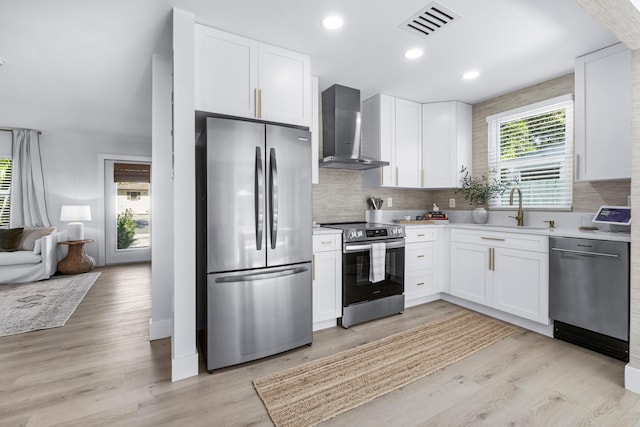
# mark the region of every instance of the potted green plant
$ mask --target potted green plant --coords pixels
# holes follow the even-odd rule
[[[504,193],[510,186],[512,182],[502,182],[495,178],[491,180],[484,174],[479,177],[471,175],[464,165],[459,173],[465,173],[460,182],[460,188],[455,191],[456,194],[461,193],[464,197],[474,208],[472,212],[472,221],[475,223],[485,223],[488,217],[488,213],[487,209],[489,200]]]

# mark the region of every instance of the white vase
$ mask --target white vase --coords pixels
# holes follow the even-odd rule
[[[473,209],[471,213],[472,218],[472,222],[476,224],[485,224],[488,218],[488,211],[483,207],[479,207],[474,209]]]

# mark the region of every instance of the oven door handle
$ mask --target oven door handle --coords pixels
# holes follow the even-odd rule
[[[352,244],[350,245],[345,245],[344,251],[346,252],[367,251],[371,249],[371,244]],[[404,247],[404,241],[397,241],[393,242],[385,242],[386,249],[391,249]]]

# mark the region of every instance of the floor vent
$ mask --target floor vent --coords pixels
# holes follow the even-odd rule
[[[426,38],[431,35],[442,30],[456,20],[460,19],[460,16],[437,2],[432,2],[424,8],[400,25],[401,28],[410,33],[421,37]]]

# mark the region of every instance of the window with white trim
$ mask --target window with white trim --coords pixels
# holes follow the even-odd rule
[[[572,205],[572,194],[573,174],[572,169],[573,129],[573,95],[566,95],[487,117],[489,132],[489,162],[490,178],[495,178],[501,181],[518,181],[512,185],[521,189],[523,196],[523,206],[529,208],[560,210],[570,210]],[[490,200],[490,208],[509,208],[509,192]]]
[[[9,228],[10,211],[11,179],[12,166],[10,158],[4,158],[0,157],[0,228]]]

